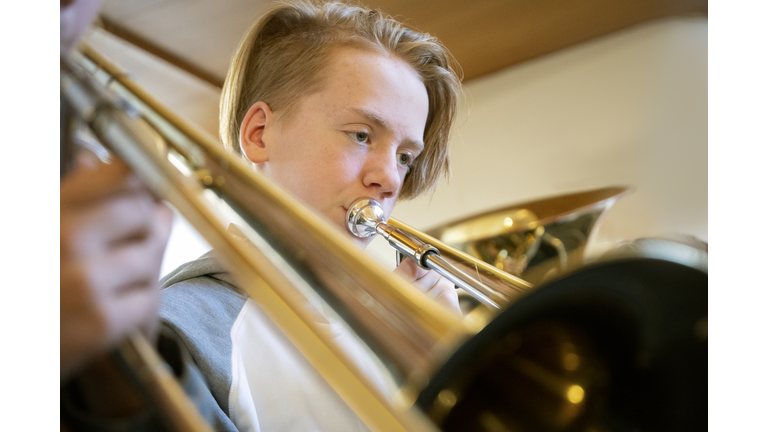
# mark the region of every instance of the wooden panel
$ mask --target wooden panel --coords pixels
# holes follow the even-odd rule
[[[100,29],[95,29],[87,36],[86,41],[115,64],[126,71],[132,79],[165,105],[183,117],[192,121],[213,135],[218,137],[218,103],[220,95],[219,89],[167,63]]]
[[[414,28],[436,35],[451,51],[463,69],[465,80],[470,80],[515,64],[528,60],[653,19],[669,16],[688,14],[707,15],[707,0],[662,0],[640,1],[590,0],[492,0],[480,1],[452,0],[429,1],[387,0],[368,0],[369,7],[378,7],[392,14],[408,17],[407,23]]]
[[[371,7],[377,7],[406,22],[411,27],[434,34],[450,49],[463,69],[465,81],[646,21],[663,17],[690,14],[707,15],[707,0],[657,0],[635,1],[597,0],[488,0],[479,1],[457,0],[364,0]],[[175,63],[183,68],[184,61],[213,78],[208,81],[223,80],[232,53],[242,35],[270,2],[263,0],[196,1],[166,0],[134,0],[130,2],[109,0],[105,4],[103,14],[125,31],[129,31],[156,45],[155,54],[167,51],[167,58],[181,59]]]
[[[104,30],[142,50],[147,53],[157,57],[186,72],[220,89],[223,87],[223,78],[204,69],[192,62],[182,57],[152,41],[105,16],[102,16],[100,24]]]
[[[158,49],[165,50],[174,55],[223,80],[226,74],[231,56],[239,41],[247,29],[271,2],[267,0],[185,1],[177,0],[107,0],[104,4],[102,14],[125,29],[131,31],[156,44]]]

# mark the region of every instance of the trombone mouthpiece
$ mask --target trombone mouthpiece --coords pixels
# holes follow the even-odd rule
[[[347,225],[350,232],[357,237],[361,238],[365,238],[373,236],[377,234],[376,228],[379,224],[384,222],[384,216],[383,211],[379,203],[373,199],[365,198],[361,198],[354,203],[348,210],[347,215]]]

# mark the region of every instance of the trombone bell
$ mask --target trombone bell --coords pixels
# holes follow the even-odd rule
[[[444,224],[426,231],[427,234],[471,256],[503,271],[537,285],[578,268],[583,264],[585,251],[595,231],[607,211],[620,198],[632,191],[627,187],[610,187],[557,196],[508,206]]]

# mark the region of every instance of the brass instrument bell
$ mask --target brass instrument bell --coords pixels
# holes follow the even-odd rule
[[[427,234],[465,253],[535,285],[551,280],[557,275],[572,271],[583,264],[584,252],[595,230],[607,210],[621,197],[629,193],[630,189],[625,187],[610,187],[562,195],[508,206],[444,224],[426,231]]]

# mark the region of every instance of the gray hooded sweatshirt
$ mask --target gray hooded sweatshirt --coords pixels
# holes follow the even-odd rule
[[[198,259],[180,266],[161,280],[162,287],[160,315],[163,326],[175,333],[202,374],[208,387],[220,410],[214,414],[214,426],[217,430],[264,431],[367,431],[366,427],[268,317],[260,306],[241,289],[233,278],[219,263],[211,251]],[[372,375],[377,375],[376,366],[362,366]],[[356,361],[365,364],[364,353]]]

